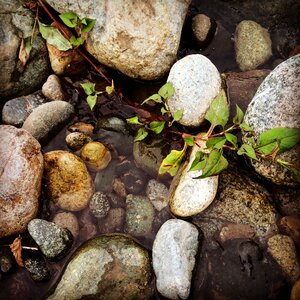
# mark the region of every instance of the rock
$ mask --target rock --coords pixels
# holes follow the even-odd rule
[[[167,81],[173,85],[174,89],[174,95],[169,99],[168,103],[170,111],[173,116],[178,110],[183,109],[183,116],[178,122],[183,125],[187,126],[196,127],[200,125],[204,120],[205,114],[214,98],[218,95],[221,89],[221,78],[217,69],[208,58],[199,54],[193,54],[185,57],[176,62],[171,69]]]
[[[300,298],[300,279],[296,281],[293,286],[292,289],[290,297],[290,300],[296,300]]]
[[[67,95],[63,89],[59,77],[54,74],[53,74],[48,77],[46,82],[43,84],[42,88],[42,92],[44,96],[53,101],[56,100],[66,101],[68,97],[67,96]]]
[[[160,211],[166,207],[168,206],[168,188],[163,184],[157,181],[158,180],[151,179],[148,183],[146,189],[146,194],[155,208],[156,210]]]
[[[99,170],[105,169],[111,160],[111,154],[107,147],[105,147],[102,143],[95,141],[87,143],[83,147],[81,153],[81,157],[91,171],[96,172],[101,171]]]
[[[59,50],[53,46],[47,43],[47,48],[48,50],[51,67],[53,71],[56,75],[74,75],[82,73],[86,69],[86,65],[84,60],[82,56],[74,49],[75,50],[61,51]]]
[[[268,250],[276,261],[281,267],[291,281],[294,282],[298,279],[300,274],[300,270],[296,252],[295,246],[291,238],[285,235],[277,234],[268,239]]]
[[[89,208],[88,208],[84,210],[83,209],[80,220],[80,229],[79,240],[81,240],[85,241],[90,239],[98,235],[98,231],[97,228],[96,223]]]
[[[151,232],[154,215],[154,209],[150,201],[147,197],[129,194],[126,199],[126,232],[134,236],[145,236]]]
[[[113,191],[122,198],[126,198],[128,194],[127,193],[125,185],[119,178],[117,178],[112,181],[112,183]]]
[[[69,148],[74,151],[80,150],[85,144],[92,141],[92,140],[90,137],[83,133],[79,132],[72,132],[66,136],[66,143]]]
[[[296,55],[285,61],[275,68],[265,79],[258,89],[254,97],[249,105],[245,114],[244,121],[252,127],[257,135],[270,129],[278,127],[300,128],[300,106],[298,101],[300,96],[299,82],[300,66],[300,55]],[[295,182],[292,177],[291,172],[279,165],[268,160],[250,161],[257,172],[274,183],[281,185],[295,186]],[[296,147],[277,156],[278,158],[288,162],[297,161],[298,156]]]
[[[21,127],[26,119],[34,109],[43,104],[47,103],[47,100],[38,93],[34,93],[36,94],[31,94],[27,96],[24,96],[7,101],[4,106],[2,112],[2,120],[4,124],[12,125],[17,127]]]
[[[193,225],[185,221],[177,219],[169,220],[162,225],[155,238],[152,251],[153,267],[156,277],[156,281],[157,291],[165,297],[172,299],[187,299],[190,292],[192,273],[195,263],[195,259],[198,249],[198,238],[199,234],[197,228]]]
[[[195,145],[193,148],[188,160],[182,165],[173,179],[172,183],[169,190],[169,204],[171,212],[176,215],[182,217],[186,217],[198,214],[207,208],[211,204],[215,197],[217,192],[218,186],[218,175],[200,179],[194,178],[201,175],[203,171],[189,171],[194,160],[195,156],[199,149],[199,147]]]
[[[34,109],[30,115],[28,116],[23,125],[22,128],[26,130],[34,136],[38,140],[44,141],[49,135],[53,134],[54,131],[59,128],[69,120],[71,116],[75,113],[74,108],[71,104],[63,101],[54,101],[52,102],[46,103]]]
[[[165,150],[167,143],[164,141],[159,139],[155,139],[149,142],[142,141],[134,142],[133,149],[133,154],[136,164],[139,168],[143,170],[151,176],[156,178],[158,175],[158,171],[163,159],[164,159],[167,154]]]
[[[72,235],[70,231],[55,224],[41,219],[34,219],[29,222],[28,227],[29,233],[34,240],[38,245],[42,252],[48,259],[55,260],[64,257],[72,245],[73,240]]]
[[[25,258],[24,261],[24,265],[27,270],[30,274],[31,278],[35,281],[39,282],[48,280],[50,277],[50,272],[43,257],[39,255],[33,255],[31,254],[30,256]]]
[[[199,218],[209,219],[211,223],[214,220],[222,220],[237,224],[243,224],[251,227],[259,238],[265,238],[270,235],[275,233],[279,230],[276,225],[276,215],[275,210],[270,203],[272,198],[268,191],[262,186],[255,182],[239,169],[238,170],[233,165],[229,171],[229,169],[222,172],[219,176],[219,191],[212,205],[206,210],[199,215]]]
[[[94,130],[94,126],[91,124],[83,122],[77,122],[68,127],[68,131],[72,133],[75,132],[79,132],[84,134],[90,136],[92,135]]]
[[[119,299],[121,294],[123,299],[150,299],[153,293],[153,289],[151,285],[152,274],[151,267],[151,259],[148,252],[128,236],[113,234],[111,235],[104,235],[93,239],[83,244],[73,255],[67,265],[52,295],[47,298],[48,300],[73,299],[80,299],[88,297],[96,299]]]
[[[244,113],[255,94],[258,88],[267,75],[272,71],[264,69],[265,70],[254,70],[243,72],[230,72],[226,73],[226,81],[227,95],[229,100],[230,106],[230,115],[229,120],[232,120],[236,113],[236,104],[241,108]]]
[[[96,192],[92,197],[90,200],[89,207],[91,211],[96,218],[101,218],[105,217],[108,213],[110,209],[110,205],[108,197],[104,193],[100,192]]]
[[[88,202],[93,193],[93,183],[84,163],[80,158],[73,154],[66,151],[59,150],[53,151],[44,154],[44,175],[48,197],[58,206],[63,209],[71,211],[79,211],[85,208],[88,204]]]
[[[39,199],[40,195],[43,170],[43,158],[40,145],[28,132],[22,129],[18,129],[9,125],[1,125],[0,128],[0,206],[0,238],[23,232],[27,227],[28,222],[37,216]]]
[[[204,14],[198,14],[194,16],[192,20],[192,27],[193,33],[195,38],[198,43],[202,43],[206,41],[208,37],[208,35],[211,29],[212,25],[211,19],[207,16]]]
[[[44,41],[40,35],[36,35],[33,41],[32,49],[30,53],[30,57],[25,66],[24,67],[18,58],[22,39],[31,36],[35,17],[33,13],[24,7],[22,1],[14,0],[8,2],[4,0],[0,0],[0,27],[6,29],[1,31],[0,36],[0,67],[1,71],[0,78],[0,98],[3,99],[12,98],[28,94],[38,89],[39,87],[46,79],[50,70],[48,56],[46,46]]]
[[[89,17],[97,20],[86,41],[86,49],[97,59],[103,64],[110,67],[118,70],[130,77],[148,80],[154,80],[160,78],[165,75],[176,58],[182,28],[186,13],[190,2],[189,0],[163,1],[164,2],[154,1],[150,3],[142,2],[122,1],[122,3],[111,2],[109,6],[101,1],[87,1],[83,7],[80,1],[64,2],[59,2],[52,0],[48,0],[48,3],[61,13],[65,11],[73,11],[81,17]]]
[[[220,232],[220,239],[223,243],[228,240],[234,240],[232,239],[242,238],[247,239],[245,238],[253,239],[255,236],[255,232],[249,225],[239,224],[229,224],[226,226],[224,226]]]
[[[126,217],[126,213],[124,209],[122,208],[114,208],[109,211],[107,216],[105,218],[98,221],[98,227],[101,232],[101,233],[118,232],[122,232],[125,222]]]
[[[64,228],[68,229],[72,234],[75,240],[79,233],[79,226],[77,218],[73,213],[67,212],[60,212],[56,214],[53,219],[52,222],[61,227]]]
[[[106,193],[110,193],[113,191],[113,187],[112,183],[116,175],[116,174],[115,170],[117,165],[117,161],[116,160],[112,160],[105,169],[100,172],[97,172],[96,175],[94,182],[96,191],[100,191]]]
[[[280,225],[283,229],[293,240],[297,248],[300,249],[300,218],[295,217],[291,216],[286,216],[280,219]]]
[[[10,271],[12,267],[15,262],[15,258],[14,258],[12,253],[10,249],[10,248],[5,249],[5,247],[2,247],[0,250],[0,271],[4,273],[6,273]]]
[[[257,23],[253,21],[244,20],[237,25],[235,33],[235,40],[236,60],[239,66],[242,71],[253,70],[259,66],[267,61],[272,55],[272,44],[270,36],[267,30]]]

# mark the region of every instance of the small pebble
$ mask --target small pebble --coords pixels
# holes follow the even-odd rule
[[[105,194],[101,192],[96,192],[92,197],[89,204],[89,207],[91,211],[96,218],[101,218],[105,217],[108,213],[110,209],[110,205],[108,196]]]

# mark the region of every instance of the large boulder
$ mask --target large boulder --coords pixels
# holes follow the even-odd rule
[[[43,166],[43,157],[41,153],[40,144],[26,131],[22,129],[18,129],[9,125],[1,125],[0,128],[0,206],[0,238],[19,233],[26,230],[28,222],[36,216],[38,209],[38,201],[40,194]]]
[[[154,80],[163,76],[169,69],[176,58],[178,48],[183,24],[190,0],[172,0],[160,1],[156,0],[146,1],[135,1],[131,0],[121,1],[99,1],[90,0],[82,2],[78,0],[66,1],[47,0],[48,3],[60,12],[73,11],[81,18],[86,17],[96,19],[95,25],[86,42],[86,49],[102,63],[110,67],[118,70],[131,77],[147,80]]]

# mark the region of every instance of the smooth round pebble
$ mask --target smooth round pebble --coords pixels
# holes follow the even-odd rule
[[[105,217],[108,213],[110,209],[110,205],[109,200],[107,195],[101,192],[96,192],[92,197],[90,200],[89,205],[89,207],[93,215],[97,218],[101,218]]]
[[[75,239],[78,235],[79,231],[79,226],[77,218],[73,213],[69,212],[58,212],[54,217],[52,221],[53,222],[57,225],[64,228],[68,229],[72,234]]]

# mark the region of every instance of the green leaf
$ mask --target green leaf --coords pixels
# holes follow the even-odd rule
[[[165,121],[154,121],[150,123],[150,130],[151,130],[157,134],[161,133],[163,130],[165,126]]]
[[[161,111],[162,115],[163,115],[168,112],[164,107],[161,107]]]
[[[39,26],[39,30],[42,36],[47,42],[49,44],[61,51],[66,51],[73,48],[70,42],[61,34],[57,28],[38,22]]]
[[[90,95],[88,96],[87,97],[87,102],[91,109],[91,111],[94,107],[96,103],[97,99],[97,95]]]
[[[190,136],[184,138],[184,142],[189,146],[193,146],[195,142],[194,141],[194,137]]]
[[[138,116],[133,116],[135,117],[128,118],[126,119],[127,123],[135,125],[141,125],[143,124],[139,122]]]
[[[261,148],[261,147],[276,141],[278,142],[279,149],[278,154],[279,154],[288,150],[293,147],[298,143],[300,142],[300,129],[296,128],[275,128],[268,130],[259,135],[259,143],[258,147]]]
[[[195,157],[194,161],[193,161],[189,171],[193,171],[202,170],[205,166],[207,161],[208,155],[203,153],[204,152],[198,151],[195,156]]]
[[[249,125],[245,123],[241,123],[240,126],[240,128],[247,132],[253,132],[254,131]]]
[[[144,139],[147,137],[148,133],[145,128],[139,128],[139,129],[134,139],[134,142],[143,140]]]
[[[82,83],[81,85],[84,90],[84,92],[87,94],[85,95],[90,95],[95,93],[96,92],[95,89],[95,83]]]
[[[244,114],[243,112],[237,104],[236,105],[236,114],[233,119],[233,123],[238,125],[241,124],[244,118]]]
[[[174,89],[172,84],[169,82],[168,82],[162,86],[159,90],[158,93],[162,98],[167,99],[171,98],[174,93]]]
[[[65,13],[59,15],[59,16],[61,20],[62,20],[65,25],[71,28],[75,28],[77,24],[78,20],[78,18],[76,14],[72,12],[67,12]]]
[[[80,37],[76,38],[74,35],[70,38],[70,42],[73,46],[77,47],[83,44],[84,42],[84,40]]]
[[[82,32],[90,32],[93,28],[96,21],[95,19],[85,18],[84,18],[81,20],[82,26],[83,24],[82,28]]]
[[[158,94],[154,94],[152,95],[146,99],[142,102],[142,105],[151,100],[152,100],[157,103],[163,103],[163,102],[160,95]]]
[[[176,150],[172,150],[162,162],[159,169],[159,174],[169,173],[171,176],[175,176],[177,172],[183,158],[185,154],[186,148],[185,146],[181,151]]]
[[[109,95],[114,92],[114,82],[112,79],[112,83],[111,86],[106,86],[106,91],[108,95]]]
[[[299,164],[295,164],[291,163],[278,159],[275,161],[287,169],[292,172],[294,180],[299,183],[300,183],[300,166]]]
[[[222,148],[226,141],[226,139],[223,135],[222,137],[217,137],[209,138],[206,143],[206,147],[210,149],[211,148]]]
[[[256,144],[255,140],[253,136],[250,136],[244,135],[243,138],[246,142],[248,144],[254,147]]]
[[[223,127],[226,125],[229,117],[229,111],[226,94],[224,90],[222,89],[218,96],[213,100],[208,110],[205,115],[205,119],[209,121],[213,127],[220,125]]]
[[[230,133],[225,133],[225,136],[228,142],[232,144],[236,149],[237,145],[238,140],[236,136]]]
[[[174,121],[178,121],[182,118],[184,110],[185,109],[180,109],[178,110],[174,113],[173,118]]]
[[[237,152],[238,155],[244,155],[244,154],[253,159],[258,160],[254,149],[253,147],[247,144],[242,144],[242,145],[238,151]]]
[[[228,167],[228,162],[224,156],[222,155],[223,151],[221,150],[213,149],[210,153],[206,161],[206,163],[203,169],[202,174],[201,176],[197,177],[198,178],[205,178],[207,177],[216,175]]]
[[[258,147],[254,148],[257,149],[255,150],[265,155],[269,155],[270,154],[274,151],[275,151],[275,147],[276,148],[280,149],[279,148],[278,142],[274,141],[276,142],[270,142],[270,143],[263,146]],[[278,151],[277,152],[278,154]]]

